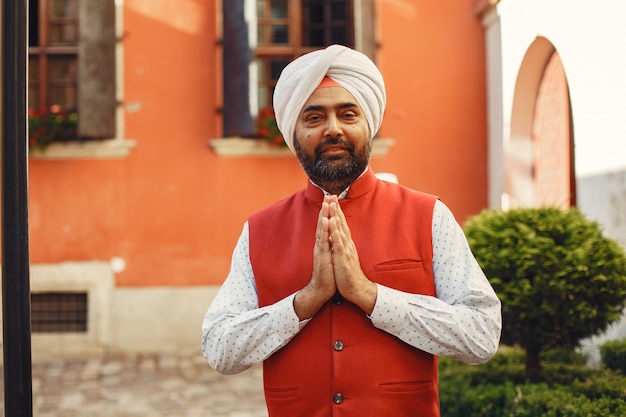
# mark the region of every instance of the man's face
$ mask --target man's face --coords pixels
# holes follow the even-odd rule
[[[371,145],[367,120],[356,100],[344,87],[326,87],[317,89],[309,98],[305,104],[296,124],[294,146],[298,158],[306,173],[312,181],[330,192],[341,191],[351,184],[367,167],[371,151]]]

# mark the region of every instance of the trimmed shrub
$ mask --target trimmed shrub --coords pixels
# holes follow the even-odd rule
[[[609,369],[620,372],[626,376],[626,339],[622,340],[615,340],[606,342],[599,347],[602,359],[602,363]]]
[[[620,317],[626,303],[626,257],[623,250],[616,241],[604,237],[598,223],[586,219],[581,212],[574,208],[563,210],[555,208],[522,208],[508,211],[487,210],[469,219],[464,228],[471,248],[502,302],[503,327],[501,340],[504,344],[522,346],[526,352],[525,377],[532,382],[538,382],[543,378],[540,358],[542,351],[558,347],[573,350],[582,339],[600,333]]]

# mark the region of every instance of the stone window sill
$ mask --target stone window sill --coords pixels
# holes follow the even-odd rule
[[[29,152],[30,159],[59,160],[76,159],[114,159],[125,158],[136,145],[136,141],[128,139],[115,138],[115,139],[102,140],[98,141],[51,143],[44,149],[31,149]]]
[[[293,154],[288,148],[275,146],[261,140],[233,137],[209,140],[209,145],[217,155],[227,157],[255,156],[284,157],[293,156]],[[376,138],[373,140],[372,155],[373,157],[386,155],[396,142],[390,138]]]

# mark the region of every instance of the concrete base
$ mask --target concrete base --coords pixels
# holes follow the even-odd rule
[[[110,352],[165,353],[192,354],[200,353],[201,343],[201,326],[204,315],[219,287],[162,287],[158,288],[132,288],[116,289],[113,296],[114,307],[111,312],[111,342],[109,348]]]
[[[219,288],[215,286],[197,287],[154,287],[116,288],[114,275],[108,262],[68,262],[59,264],[31,265],[30,278],[31,292],[85,292],[88,296],[87,333],[34,333],[31,337],[33,362],[47,360],[57,357],[85,357],[121,353],[142,354],[155,353],[200,354],[201,326],[204,315]]]

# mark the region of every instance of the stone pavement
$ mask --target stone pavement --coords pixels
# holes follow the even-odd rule
[[[211,369],[201,355],[190,356],[137,355],[133,356],[116,356],[100,358],[54,360],[33,364],[33,417],[40,417],[267,417],[263,395],[261,367],[257,366],[239,375],[227,376],[221,375]],[[3,371],[0,375],[1,399],[0,416],[4,416],[4,388]]]

